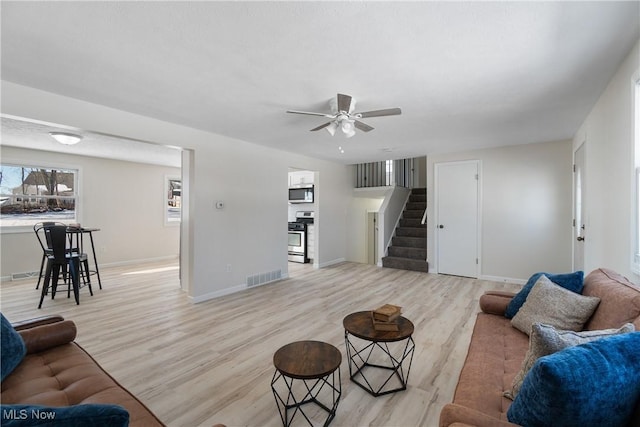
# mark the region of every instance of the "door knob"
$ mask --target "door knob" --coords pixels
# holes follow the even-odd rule
[[[438,227],[438,228],[443,229],[444,227],[444,225],[440,224]]]
[[[585,240],[584,237],[580,236],[578,236],[577,239],[577,241],[583,241]]]

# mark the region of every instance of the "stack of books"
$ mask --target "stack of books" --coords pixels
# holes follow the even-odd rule
[[[386,304],[372,311],[372,318],[374,329],[380,331],[399,331],[398,322],[401,312],[401,307],[390,304]]]

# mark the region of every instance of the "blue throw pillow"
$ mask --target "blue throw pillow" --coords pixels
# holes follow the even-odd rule
[[[626,426],[631,419],[636,402],[640,399],[640,331],[614,336],[569,348],[539,359],[525,378],[521,390],[507,412],[507,417],[510,422],[529,427],[552,426],[556,427],[581,426],[616,427]]]
[[[3,427],[31,426],[70,427],[83,427],[87,426],[98,427],[125,427],[129,425],[129,414],[122,406],[107,404],[83,404],[65,407],[49,407],[33,405],[1,405],[2,416],[1,421]]]
[[[21,362],[26,354],[26,347],[22,338],[18,332],[13,327],[3,314],[0,313],[1,318],[0,343],[1,375],[2,382]]]
[[[526,300],[529,293],[541,275],[544,275],[554,283],[564,288],[579,294],[582,294],[584,273],[582,271],[577,271],[573,273],[559,274],[553,274],[541,272],[535,274],[531,276],[520,292],[518,292],[510,302],[505,311],[505,317],[510,319],[515,316]]]

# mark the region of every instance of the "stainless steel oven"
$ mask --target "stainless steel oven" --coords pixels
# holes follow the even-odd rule
[[[314,223],[315,212],[311,211],[296,211],[296,222],[288,222],[288,260],[293,262],[310,263],[308,248],[309,239],[307,226]]]
[[[308,263],[309,261],[307,254],[307,227],[305,223],[297,222],[288,222],[288,260],[290,261],[302,263]]]

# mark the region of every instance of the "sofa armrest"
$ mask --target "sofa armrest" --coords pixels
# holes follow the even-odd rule
[[[439,427],[450,427],[462,425],[465,425],[477,427],[517,427],[518,425],[492,417],[476,410],[456,404],[448,404],[443,407],[440,416]]]
[[[59,322],[64,321],[63,317],[59,315],[48,315],[17,322],[13,322],[12,325],[16,331],[19,331],[43,325],[55,323]]]
[[[481,310],[486,313],[500,315],[504,316],[507,306],[516,294],[512,292],[504,291],[487,291],[481,296],[479,301]]]
[[[37,353],[54,347],[72,342],[75,339],[77,330],[73,321],[62,321],[36,326],[18,331],[26,345],[27,354]]]

